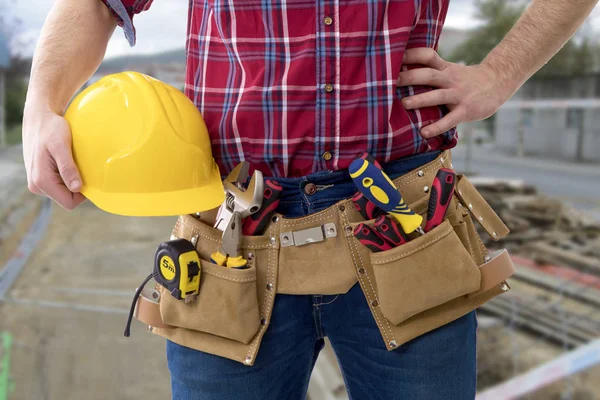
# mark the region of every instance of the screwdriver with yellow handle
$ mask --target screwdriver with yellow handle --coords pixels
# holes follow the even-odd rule
[[[405,202],[396,186],[383,170],[379,168],[372,162],[372,158],[363,155],[355,159],[349,167],[349,171],[350,175],[360,192],[378,207],[385,211],[396,219],[400,224],[406,234],[416,231],[422,234],[425,233],[421,227],[423,217],[413,212]]]

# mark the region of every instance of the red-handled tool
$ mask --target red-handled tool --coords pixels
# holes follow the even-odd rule
[[[373,252],[378,252],[388,250],[393,247],[383,239],[373,228],[366,224],[360,223],[355,227],[354,232],[354,236],[358,239],[360,243],[368,248]]]
[[[456,174],[453,170],[445,168],[441,168],[436,175],[436,176],[432,185],[428,206],[427,217],[425,228],[425,232],[428,232],[442,223],[446,214],[448,208],[453,195],[456,179]]]
[[[382,209],[378,208],[375,204],[371,202],[365,197],[363,193],[357,192],[352,198],[353,205],[360,213],[362,217],[366,220],[372,220],[385,213]]]
[[[395,247],[399,246],[409,241],[409,239],[398,223],[392,219],[387,216],[383,215],[377,218],[374,225],[377,233],[392,246]]]
[[[281,193],[283,189],[277,182],[270,180],[266,180],[264,185],[263,200],[261,207],[259,211],[245,218],[242,225],[242,234],[249,236],[263,234],[265,229],[267,226],[271,217],[279,205]]]

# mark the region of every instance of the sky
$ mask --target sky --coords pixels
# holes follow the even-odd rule
[[[183,47],[185,42],[186,24],[188,0],[155,0],[150,10],[135,17],[135,24],[137,32],[137,45],[132,49],[123,36],[121,29],[116,30],[108,45],[106,57],[111,57],[123,55],[143,54],[158,52]],[[30,45],[18,51],[23,54],[28,55],[32,54],[37,39],[46,16],[54,0],[12,0],[7,2],[12,4],[8,11],[23,21],[21,37]],[[446,26],[455,28],[466,29],[475,25],[471,17],[474,10],[473,4],[475,0],[451,0],[446,22]]]
[[[132,49],[124,38],[121,29],[117,29],[111,40],[107,49],[106,57],[157,52],[184,47],[185,40],[188,0],[154,0],[150,10],[135,17],[135,24],[137,32],[137,45]],[[10,12],[21,20],[23,29],[21,36],[29,46],[19,51],[28,55],[32,53],[47,14],[54,0],[13,0]],[[447,21],[447,26],[463,28],[469,27],[469,17],[473,12],[472,0],[452,0]]]

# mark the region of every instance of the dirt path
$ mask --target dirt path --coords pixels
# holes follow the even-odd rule
[[[151,270],[155,248],[158,243],[169,238],[175,218],[132,218],[108,215],[88,203],[69,213],[54,205],[51,222],[46,234],[7,296],[7,301],[0,304],[0,331],[10,332],[14,339],[11,355],[10,373],[15,385],[15,390],[8,398],[12,400],[129,399],[170,399],[169,379],[164,352],[164,340],[146,332],[143,326],[135,321],[131,339],[123,338],[123,331],[133,291]]]

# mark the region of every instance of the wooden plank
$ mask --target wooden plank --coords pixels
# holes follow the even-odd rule
[[[492,302],[487,302],[481,309],[485,311],[498,316],[507,321],[514,321],[518,327],[537,334],[541,334],[548,338],[548,339],[558,343],[564,343],[572,348],[586,343],[586,341],[574,338],[569,336],[565,337],[559,332],[557,330],[535,322],[525,316],[518,314],[514,315],[509,309],[508,311],[502,307]]]
[[[510,311],[515,307],[518,314],[525,315],[548,326],[560,330],[564,323],[563,319],[569,320],[568,327],[575,333],[571,335],[584,340],[591,340],[596,337],[600,337],[600,328],[599,321],[592,321],[578,314],[564,310],[562,315],[557,311],[551,310],[548,303],[542,303],[538,300],[533,300],[527,301],[519,300],[515,303],[507,296],[501,296],[490,301]]]
[[[595,317],[597,313],[590,314],[590,311],[594,311],[597,309],[586,307],[582,308],[580,303],[574,303],[572,308],[568,308],[562,306],[563,299],[559,297],[560,304],[556,299],[549,300],[545,298],[539,298],[538,296],[521,293],[517,291],[513,291],[507,296],[500,296],[492,300],[505,303],[512,303],[517,302],[519,307],[524,308],[543,314],[556,321],[562,322],[564,314],[575,321],[575,323],[583,329],[588,330],[590,334],[600,337],[600,320]],[[578,306],[575,308],[575,304]]]
[[[479,315],[478,313],[477,317],[478,327],[479,330],[484,330],[498,327],[498,326],[503,323],[497,318],[491,316],[485,315]]]
[[[492,304],[502,308],[513,315],[520,315],[526,317],[528,321],[534,324],[544,326],[554,330],[561,337],[561,342],[564,335],[581,341],[585,343],[599,336],[596,332],[590,332],[590,328],[579,329],[579,326],[575,326],[576,320],[572,313],[565,312],[565,318],[573,321],[573,324],[569,324],[567,329],[563,329],[565,325],[561,320],[552,317],[550,313],[525,307],[525,303],[518,303],[515,310],[515,304],[501,300],[499,301],[493,301]]]
[[[523,281],[530,284],[557,292],[559,291],[566,297],[600,308],[600,291],[582,285],[575,282],[566,282],[562,279],[556,277],[522,264],[520,264],[516,260],[516,272],[511,279],[515,279]]]
[[[600,260],[590,257],[583,256],[563,249],[554,247],[544,242],[534,242],[536,243],[531,243],[521,248],[521,252],[529,252],[531,258],[537,261],[541,261],[552,264],[561,265],[566,265],[582,269],[600,275]]]

